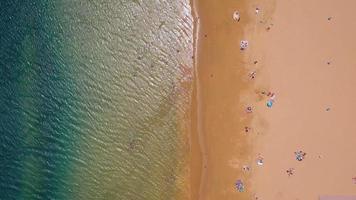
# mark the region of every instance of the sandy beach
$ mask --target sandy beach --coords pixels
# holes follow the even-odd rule
[[[248,175],[242,173],[240,169],[247,160],[249,155],[247,150],[249,146],[249,142],[247,137],[243,137],[243,128],[251,119],[252,115],[240,116],[244,109],[239,102],[241,93],[250,87],[242,77],[248,72],[243,66],[243,59],[247,52],[240,52],[238,44],[243,37],[243,31],[242,26],[246,25],[249,20],[248,16],[253,14],[253,10],[244,9],[246,4],[233,1],[221,2],[211,0],[209,1],[196,1],[196,9],[198,14],[197,23],[199,29],[197,33],[196,84],[194,95],[196,102],[195,109],[196,107],[195,119],[193,129],[193,135],[199,135],[197,141],[200,147],[195,155],[200,155],[201,161],[201,168],[196,168],[200,164],[192,165],[192,173],[197,172],[200,176],[192,176],[192,180],[195,184],[192,185],[192,199],[219,199],[222,197],[229,199],[240,197],[247,198],[247,193],[236,193],[234,185],[236,178],[242,176],[246,178]],[[246,13],[246,17],[237,23],[232,20],[232,14],[238,7],[242,13]]]
[[[355,57],[356,47],[356,23],[353,13],[356,2],[351,0],[337,1],[276,0],[272,1],[232,1],[219,2],[215,0],[196,0],[195,4],[198,27],[196,49],[196,79],[193,100],[192,153],[191,177],[192,185],[192,199],[210,200],[219,199],[317,199],[325,195],[336,195],[349,196],[356,195],[356,185],[353,180],[356,175],[356,125],[353,120],[356,109],[356,96],[353,92],[353,87],[356,83],[356,61]],[[240,51],[240,40],[248,40],[249,44],[246,50]],[[240,193],[235,186],[237,179],[243,183],[245,189]],[[239,22],[233,20],[233,14],[237,9],[241,17]],[[295,154],[298,150],[306,154],[298,161]],[[265,104],[273,98],[273,105],[269,108]],[[258,158],[264,161],[257,165]],[[251,110],[246,111],[249,106]]]

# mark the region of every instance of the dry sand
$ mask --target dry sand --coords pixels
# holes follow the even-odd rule
[[[198,21],[199,26],[196,59],[196,76],[193,106],[193,130],[191,170],[192,199],[208,200],[219,199],[254,199],[255,195],[260,199],[318,199],[318,195],[356,195],[356,186],[351,179],[356,176],[356,123],[353,122],[356,111],[356,95],[353,88],[356,84],[356,23],[356,17],[352,10],[356,8],[356,1],[350,0],[337,1],[333,0],[280,0],[242,1],[228,0],[223,2],[216,0],[195,0],[195,7],[198,12]],[[276,100],[272,108],[266,108],[267,97],[257,94],[262,91],[272,91],[276,93]],[[241,193],[235,190],[234,183],[238,178],[245,182],[245,191]],[[239,41],[248,38],[250,46],[246,51],[239,51]],[[298,150],[304,150],[307,154],[303,161],[297,161],[293,153]],[[240,10],[241,18],[239,23],[232,21],[232,15],[235,10]],[[264,157],[264,166],[257,166],[255,161],[259,153]],[[253,114],[248,114],[243,111],[246,106],[253,106]],[[256,70],[256,78],[250,81],[247,74]],[[294,168],[294,174],[289,177],[285,171],[289,168]],[[244,172],[241,167],[246,164],[252,168],[249,172]],[[249,134],[244,132],[245,125],[251,127]],[[261,9],[257,16],[254,12],[256,7]],[[252,64],[256,59],[258,64]]]
[[[355,121],[356,105],[356,95],[354,88],[356,84],[356,17],[354,11],[356,7],[356,1],[352,0],[337,1],[333,0],[276,0],[275,8],[271,22],[273,26],[270,31],[266,32],[261,31],[255,41],[257,45],[255,54],[261,59],[261,70],[257,80],[256,86],[268,85],[269,89],[277,94],[275,104],[271,110],[267,108],[264,101],[258,104],[259,118],[265,120],[267,124],[263,135],[256,138],[254,154],[261,153],[265,159],[265,165],[254,172],[251,184],[257,195],[262,199],[300,199],[307,200],[318,199],[319,195],[356,195],[356,187],[351,178],[356,176],[356,125]],[[300,162],[296,161],[293,153],[298,150],[302,150],[307,153],[306,158]],[[286,172],[287,168],[295,168],[294,176],[288,177]]]

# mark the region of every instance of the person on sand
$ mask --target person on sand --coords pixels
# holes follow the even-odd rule
[[[256,6],[255,13],[255,14],[259,14],[260,9],[257,7]]]
[[[262,156],[259,155],[257,159],[257,165],[261,166],[265,163],[264,162],[263,160],[264,160]]]
[[[274,24],[272,24],[271,24],[266,27],[266,31],[272,30],[271,29],[273,25]]]
[[[356,176],[352,178],[354,184],[356,184]]]
[[[306,154],[306,153],[302,151],[293,152],[295,153],[296,160],[301,161],[305,158]]]
[[[269,97],[274,98],[275,94],[276,93],[270,92],[269,92],[265,95]]]
[[[245,165],[242,167],[243,171],[250,171],[250,167],[247,165]]]
[[[288,176],[290,176],[294,174],[294,168],[288,168],[290,169],[286,170]]]
[[[244,185],[242,181],[243,180],[237,180],[235,184],[236,189],[240,192],[243,192],[244,190]]]
[[[248,46],[248,41],[246,40],[241,40],[240,45],[240,50],[245,50]]]
[[[254,198],[255,200],[259,200],[259,197],[255,194],[254,193]]]
[[[252,107],[250,106],[248,106],[245,111],[247,112],[245,113],[252,113]]]
[[[250,79],[254,79],[256,76],[256,71],[252,71],[254,72],[250,72],[249,75]]]
[[[238,11],[235,11],[233,14],[233,20],[234,20],[238,22],[240,21],[240,15]]]

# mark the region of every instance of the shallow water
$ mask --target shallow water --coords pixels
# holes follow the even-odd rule
[[[162,0],[109,0],[105,1],[83,0],[26,0],[20,1],[0,1],[0,18],[0,143],[0,199],[122,199],[126,200],[147,199],[174,199],[183,188],[180,175],[184,165],[182,157],[187,148],[179,128],[182,113],[189,102],[190,87],[181,87],[182,83],[190,82],[192,74],[192,34],[193,28],[189,0],[173,0],[169,2]]]

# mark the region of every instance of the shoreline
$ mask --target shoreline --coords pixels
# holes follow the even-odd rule
[[[200,140],[202,140],[201,129],[198,117],[199,117],[200,110],[198,102],[199,102],[199,81],[197,81],[199,77],[197,69],[198,61],[197,57],[198,53],[198,48],[197,48],[199,40],[199,33],[200,23],[198,14],[197,9],[197,0],[190,0],[190,4],[192,9],[193,25],[194,26],[193,31],[193,64],[194,72],[192,96],[192,103],[190,109],[191,116],[190,141],[191,150],[190,172],[190,184],[191,188],[190,195],[190,199],[195,200],[199,200],[200,194],[202,189],[202,185],[204,176],[204,168],[205,158],[203,157],[204,153],[204,143]]]

